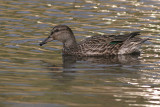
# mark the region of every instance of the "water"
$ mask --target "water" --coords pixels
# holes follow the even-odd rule
[[[1,0],[0,3],[0,106],[3,107],[78,107],[127,107],[131,106],[142,107],[159,107],[160,103],[160,42],[160,27],[159,23],[160,11],[160,1],[154,0],[75,0]],[[141,31],[141,38],[152,38],[142,46],[142,52],[140,56],[119,56],[102,58],[104,57],[81,58],[62,56],[61,54],[62,44],[57,41],[51,42],[41,47],[37,44],[48,36],[52,27],[59,24],[65,24],[71,27],[75,34],[78,42],[86,37],[98,34],[122,34],[134,31]]]

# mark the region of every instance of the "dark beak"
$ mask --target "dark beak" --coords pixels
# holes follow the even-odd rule
[[[53,41],[51,40],[55,40],[53,38],[49,36],[48,38],[47,38],[39,44],[41,46],[47,43],[48,42]]]

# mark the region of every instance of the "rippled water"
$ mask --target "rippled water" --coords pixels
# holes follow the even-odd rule
[[[69,106],[84,107],[129,107],[127,106],[159,107],[160,103],[160,42],[160,19],[160,0],[1,0],[0,3],[0,107],[65,107]],[[86,37],[98,34],[122,34],[134,31],[141,31],[141,38],[151,38],[151,40],[146,42],[142,47],[142,52],[140,56],[118,56],[102,58],[102,57],[83,58],[67,57],[61,55],[62,44],[56,41],[49,43],[41,48],[38,44],[39,42],[49,35],[49,33],[52,27],[59,24],[66,24],[72,28],[78,41]]]

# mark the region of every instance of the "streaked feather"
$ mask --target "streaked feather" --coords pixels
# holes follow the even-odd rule
[[[132,33],[124,35],[100,35],[94,36],[87,38],[79,43],[78,44],[76,49],[71,49],[73,50],[68,49],[63,52],[66,54],[76,55],[83,56],[99,56],[112,55],[116,55],[123,51],[124,49],[124,53],[122,54],[128,54],[134,53],[133,50],[129,50],[135,47],[135,50],[137,47],[137,51],[136,49],[135,52],[138,52],[140,47],[141,43],[145,42],[148,39],[144,39],[144,40],[136,36],[140,34],[139,32],[135,32],[133,33]],[[128,48],[126,52],[127,53],[125,53],[124,46],[122,45],[126,45],[127,43]],[[140,43],[140,45],[135,45],[136,43]]]

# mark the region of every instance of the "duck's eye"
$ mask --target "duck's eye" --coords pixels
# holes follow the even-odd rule
[[[58,32],[60,30],[58,29],[57,29],[53,32]]]

